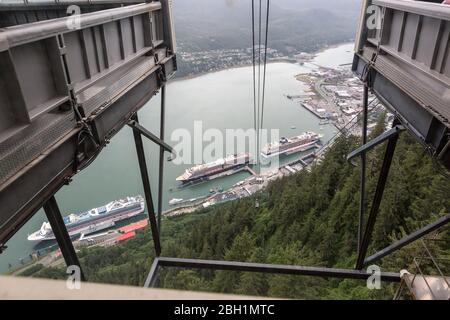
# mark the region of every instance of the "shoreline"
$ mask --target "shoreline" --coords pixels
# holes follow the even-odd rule
[[[169,80],[169,83],[174,82],[193,79],[211,74],[229,70],[239,69],[243,68],[250,67],[253,65],[251,64],[243,64],[241,65],[237,65],[229,68],[225,68],[216,70],[208,71],[192,75],[175,78]],[[279,58],[281,59],[276,59],[268,61],[267,60],[267,64],[280,63],[290,63],[294,64],[296,63],[293,58],[287,58],[283,59]]]
[[[229,70],[244,68],[253,66],[250,63],[248,64],[238,65],[233,67],[214,70],[203,72],[196,74],[180,77],[178,78],[176,77],[169,80],[168,83],[176,82],[180,81],[193,79],[210,74],[224,71]],[[344,45],[353,44],[353,42],[344,42],[342,43],[336,44],[325,47],[311,53],[310,54],[314,57],[309,61],[304,62],[309,63],[320,54],[327,50],[336,49],[336,48]],[[295,64],[299,62],[295,58],[289,57],[280,58],[267,61],[267,64],[280,63],[290,63]]]
[[[311,54],[315,55],[313,56],[315,57],[319,54],[325,52],[323,51],[335,49],[338,47],[346,45],[354,44],[354,42],[348,41],[350,42],[345,42],[338,44],[331,45],[325,48],[323,48]]]

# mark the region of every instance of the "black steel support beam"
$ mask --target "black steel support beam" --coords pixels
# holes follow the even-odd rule
[[[154,287],[155,283],[157,279],[157,273],[159,269],[159,259],[160,258],[156,257],[153,262],[149,273],[146,279],[144,286],[146,288]]]
[[[400,249],[407,245],[424,236],[434,231],[450,222],[450,214],[447,214],[434,222],[430,224],[419,230],[418,230],[387,247],[366,259],[364,265],[366,266],[375,262],[390,254],[395,251]]]
[[[171,152],[173,157],[175,154],[174,149],[169,145],[163,141],[158,137],[139,124],[135,119],[132,119],[128,124],[134,131],[136,130],[141,134],[164,149],[166,151]]]
[[[155,250],[156,256],[160,256],[161,252],[160,237],[156,219],[149,177],[145,156],[144,148],[141,134],[142,132],[137,128],[138,124],[138,118],[136,113],[133,117],[134,126],[132,126],[133,132],[137,153],[141,175],[145,196],[149,218]]]
[[[398,135],[393,135],[389,140],[386,149],[383,162],[378,180],[376,189],[368,219],[358,255],[356,264],[355,268],[359,270],[363,269],[365,258],[374,227],[383,195],[391,165],[398,139]],[[394,126],[395,126],[397,121],[394,121]]]
[[[158,260],[158,265],[162,267],[170,267],[193,268],[201,269],[222,270],[248,272],[268,273],[277,274],[297,275],[341,278],[366,280],[373,274],[359,270],[313,267],[286,265],[281,265],[241,262],[226,261],[204,260],[190,259],[176,258],[160,257]],[[381,281],[400,282],[401,278],[399,273],[381,272]]]
[[[359,221],[358,224],[358,253],[361,246],[362,240],[364,220],[365,204],[365,188],[366,166],[366,155],[364,152],[361,156],[360,191]],[[363,94],[363,113],[362,136],[362,145],[364,146],[367,142],[367,135],[368,113],[368,101],[369,89],[367,84],[365,84]]]
[[[158,193],[158,211],[157,209],[158,217],[158,225],[159,231],[161,234],[161,229],[162,207],[163,198],[164,172],[164,149],[160,146],[159,155],[159,170]],[[166,87],[165,83],[162,83],[161,90],[161,98],[160,131],[160,140],[164,142],[165,130],[165,111],[166,91]]]
[[[361,156],[365,154],[372,149],[385,141],[390,139],[395,136],[396,136],[405,129],[402,125],[396,125],[391,129],[383,133],[377,137],[373,139],[359,148],[358,148],[352,152],[347,156],[347,161],[351,161],[354,158],[361,155]]]
[[[80,272],[81,280],[84,281],[85,279],[83,272],[71,240],[65,225],[56,200],[53,195],[43,206],[45,212],[50,224],[64,259],[67,266],[77,266],[80,268]]]

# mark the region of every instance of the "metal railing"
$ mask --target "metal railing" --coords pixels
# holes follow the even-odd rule
[[[144,3],[149,1],[141,0],[52,0],[0,0],[0,7],[15,7],[36,6],[59,5],[77,4],[84,5],[114,4],[120,4],[118,5],[129,4]]]
[[[421,239],[421,243],[424,249],[424,252],[427,256],[414,257],[413,262],[418,272],[416,272],[411,283],[413,286],[418,274],[421,275],[429,290],[431,295],[436,298],[435,294],[431,286],[427,280],[425,275],[421,267],[422,261],[427,260],[431,261],[432,266],[437,272],[439,276],[446,285],[450,291],[450,286],[449,282],[444,274],[441,269],[437,261],[450,261],[449,259],[443,258],[435,258],[431,253],[428,247],[423,239]]]
[[[406,274],[402,277],[402,281],[395,295],[394,299],[401,299],[405,285],[409,288],[411,296],[415,299],[434,299],[432,300],[443,299],[442,292],[437,291],[436,284],[446,287],[448,298],[450,298],[450,282],[448,277],[444,273],[441,266],[444,263],[449,266],[450,258],[440,257],[436,257],[431,251],[425,241],[436,242],[437,234],[433,237],[425,239],[421,239],[421,244],[423,251],[421,255],[413,258],[413,270],[415,271],[412,275]],[[427,293],[423,292],[424,285],[426,288]],[[432,279],[434,283],[430,283],[431,278]],[[428,269],[426,272],[424,268]]]

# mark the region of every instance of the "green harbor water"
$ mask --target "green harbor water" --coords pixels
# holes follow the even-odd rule
[[[172,81],[167,86],[166,123],[166,141],[172,145],[176,143],[170,140],[175,129],[184,128],[192,133],[195,121],[202,121],[203,129],[214,128],[223,132],[227,129],[248,129],[253,127],[253,106],[252,67],[243,67],[206,74],[190,79]],[[113,139],[92,165],[75,177],[70,185],[63,188],[56,195],[61,211],[65,215],[90,209],[129,195],[143,194],[132,131],[126,126]],[[266,100],[264,127],[268,129],[278,129],[281,136],[294,136],[306,131],[314,131],[324,135],[324,144],[335,134],[335,129],[332,125],[319,126],[319,119],[303,108],[298,102],[287,99],[286,94],[299,94],[306,88],[293,77],[316,67],[312,64],[269,63],[267,67]],[[179,165],[165,161],[164,177],[163,210],[169,209],[169,201],[174,198],[189,199],[207,195],[211,189],[216,187],[227,188],[248,176],[245,172],[181,189],[177,188],[175,179],[193,164]],[[27,235],[37,230],[46,219],[42,209],[7,243],[8,248],[0,257],[0,272],[5,272],[20,265],[20,259],[26,258],[36,249],[36,245],[26,240]],[[326,67],[334,68],[352,61],[353,44],[346,44],[321,52],[312,63]],[[160,98],[157,94],[139,113],[140,122],[155,134],[159,134],[159,116]],[[155,201],[157,197],[158,167],[159,150],[152,142],[144,141]],[[286,160],[293,160],[294,156]]]

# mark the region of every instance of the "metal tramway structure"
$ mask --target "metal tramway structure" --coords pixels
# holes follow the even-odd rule
[[[415,3],[407,4],[401,1],[375,1],[364,1],[361,13],[360,29],[355,47],[355,57],[352,69],[360,76],[364,83],[362,146],[347,156],[348,160],[361,156],[361,173],[358,239],[358,254],[355,268],[360,269],[375,261],[448,223],[450,218],[449,214],[406,237],[366,259],[366,255],[382,198],[399,134],[406,129],[423,144],[433,157],[438,159],[449,169],[450,163],[448,150],[449,142],[449,126],[448,121],[450,110],[445,106],[446,92],[450,91],[449,81],[450,73],[446,67],[449,42],[445,38],[445,32],[449,32],[450,11],[448,7],[433,4]],[[367,142],[367,111],[369,90],[375,93],[378,98],[395,116],[393,128],[371,141]],[[365,207],[365,187],[366,153],[384,141],[388,141],[374,196],[366,224],[364,229]],[[365,26],[369,5],[376,5],[381,9],[380,28],[372,30]],[[439,86],[444,85],[443,92],[431,92],[418,81],[431,76],[435,77],[434,81],[439,81]],[[403,72],[399,74],[389,73],[385,67],[389,62],[393,70]],[[429,105],[422,103],[434,99],[434,103]],[[412,43],[407,42],[406,35],[413,39]],[[415,84],[407,89],[406,83],[411,84],[411,80]],[[428,69],[421,66],[428,63]],[[431,42],[427,38],[433,35]],[[421,95],[421,100],[415,97]],[[436,112],[440,107],[440,113]]]
[[[132,127],[135,142],[156,257],[153,261],[144,287],[151,287],[155,285],[159,267],[203,268],[210,269],[358,279],[368,279],[372,274],[363,270],[364,266],[375,262],[391,253],[447,224],[450,220],[450,215],[446,214],[436,221],[367,258],[366,256],[399,134],[406,129],[423,142],[431,153],[448,167],[449,161],[448,121],[445,114],[435,112],[435,105],[425,106],[417,101],[411,92],[398,86],[398,79],[390,78],[379,56],[392,59],[405,72],[402,79],[407,81],[407,72],[414,59],[405,68],[403,56],[400,64],[395,58],[397,53],[382,46],[388,31],[395,32],[393,26],[397,11],[402,15],[403,33],[408,30],[407,15],[418,15],[421,28],[416,28],[416,57],[422,30],[427,30],[426,25],[430,19],[438,19],[439,24],[433,57],[435,69],[440,64],[441,76],[440,83],[448,84],[449,74],[439,61],[448,59],[448,51],[442,53],[441,42],[450,26],[450,11],[438,15],[413,3],[397,5],[395,1],[372,1],[383,8],[383,31],[375,31],[375,37],[371,38],[372,33],[364,24],[369,1],[364,1],[357,41],[353,69],[364,81],[362,146],[348,156],[348,161],[361,156],[361,191],[358,236],[358,256],[354,269],[345,269],[223,261],[163,257],[160,240],[161,226],[161,198],[164,152],[173,152],[172,148],[164,142],[165,86],[168,77],[176,70],[175,45],[170,4],[168,0],[164,0],[118,8],[118,3],[113,1],[107,2],[111,11],[100,10],[81,15],[82,29],[100,26],[100,39],[121,43],[120,56],[127,64],[124,46],[124,17],[134,22],[132,37],[136,39],[137,28],[143,26],[144,42],[144,56],[154,60],[153,69],[147,76],[154,80],[143,84],[146,92],[150,86],[150,94],[139,94],[139,90],[127,95],[119,107],[128,106],[125,111],[114,110],[114,103],[100,106],[100,110],[89,115],[77,99],[76,84],[70,80],[70,64],[62,37],[65,33],[60,29],[55,30],[56,40],[60,41],[59,53],[65,68],[60,71],[63,77],[69,80],[67,88],[57,88],[57,92],[62,93],[68,90],[68,98],[57,100],[56,107],[63,112],[71,109],[75,111],[74,117],[77,121],[75,136],[87,135],[90,139],[64,139],[58,144],[64,146],[64,141],[69,141],[65,150],[71,150],[66,169],[53,176],[41,189],[28,199],[26,204],[18,205],[17,198],[13,212],[0,222],[0,246],[43,205],[67,265],[81,266],[61,217],[54,195],[77,171],[90,163],[115,132],[125,125]],[[365,205],[365,187],[366,153],[384,141],[388,142],[369,216],[364,229]],[[368,96],[371,89],[378,98],[396,117],[393,128],[371,141],[367,141]],[[161,120],[160,137],[156,136],[138,123],[137,110],[159,89],[161,89]],[[159,191],[157,211],[155,209],[143,144],[142,135],[159,145]],[[12,39],[19,36],[24,25],[12,28],[13,32],[6,32],[9,42],[0,41],[0,53],[9,58],[8,63],[14,65],[14,52],[11,48]],[[255,127],[260,128],[263,124],[263,101],[261,108],[256,96],[255,65],[255,52],[253,51]],[[8,188],[31,172],[42,170],[36,163],[27,172],[10,176],[7,184],[2,184],[3,195],[12,195]],[[119,38],[108,38],[104,24],[111,21],[112,16],[119,23]],[[84,64],[89,79],[93,80],[89,63],[86,34],[81,35]],[[136,16],[160,10],[158,19],[149,19],[150,23],[136,24]],[[381,272],[381,281],[401,282],[401,274],[394,272]],[[46,147],[47,153],[40,161],[44,164],[49,164],[56,149]],[[42,114],[55,109],[55,102],[48,107],[39,105],[33,111]],[[7,10],[18,16],[30,7],[20,7],[8,6]],[[37,12],[55,9],[51,4],[31,6]],[[39,115],[23,112],[27,121],[37,121]],[[269,0],[267,0],[267,11],[265,51],[267,46]],[[20,40],[19,44],[42,40],[37,38]],[[17,106],[29,111],[28,100],[24,99],[26,104]],[[108,114],[114,119],[101,119],[101,113]],[[159,28],[160,39],[155,40],[155,28]],[[263,99],[265,88],[265,60],[264,56]],[[55,28],[53,20],[43,22]],[[10,65],[2,65],[3,70],[11,70]],[[410,108],[405,113],[405,102],[410,103]],[[417,87],[417,92],[426,92],[425,88]],[[17,85],[19,89],[23,80],[19,78]],[[131,97],[138,95],[141,99],[137,101]],[[137,40],[133,40],[134,54]],[[253,12],[253,43],[254,39],[254,16]],[[79,143],[85,152],[81,155]],[[260,61],[261,41],[258,49]],[[119,96],[112,101],[121,102]],[[44,20],[50,18],[47,11]],[[100,52],[96,51],[97,63]],[[439,99],[435,99],[436,104],[440,106]],[[103,48],[108,58],[108,49]],[[122,63],[120,59],[114,63]]]

